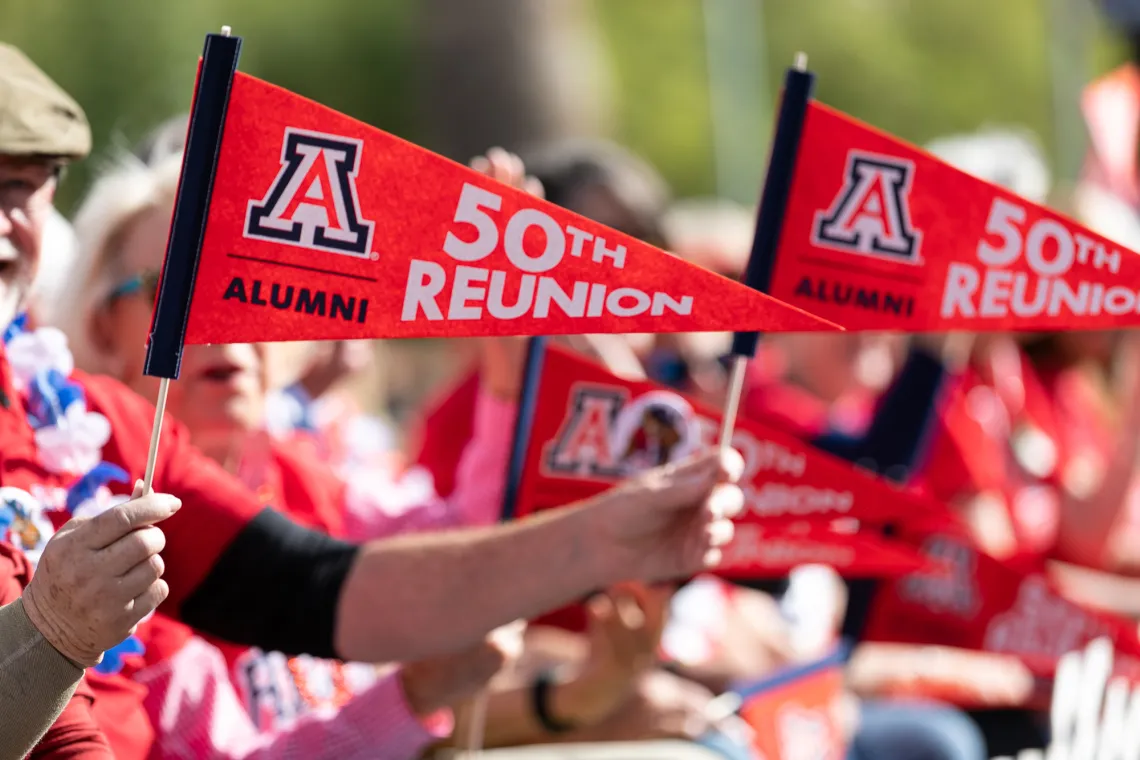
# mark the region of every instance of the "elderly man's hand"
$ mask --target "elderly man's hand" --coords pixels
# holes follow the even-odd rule
[[[161,579],[164,567],[160,553],[166,544],[163,532],[153,525],[175,514],[182,502],[172,495],[151,493],[143,496],[141,482],[136,484],[132,500],[89,519],[73,518],[48,541],[32,580],[23,592],[23,604],[30,621],[59,652],[83,667],[95,666],[102,659],[102,653],[130,636],[141,619],[156,609],[169,593],[166,582]]]

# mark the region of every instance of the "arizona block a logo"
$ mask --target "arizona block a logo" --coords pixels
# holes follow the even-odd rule
[[[250,202],[247,211],[244,233],[246,237],[293,245],[328,252],[367,257],[371,251],[374,223],[362,218],[356,186],[356,180],[363,144],[358,140],[287,127],[283,140],[280,171],[263,200]]]
[[[678,395],[664,391],[651,391],[631,400],[624,390],[583,384],[574,389],[566,418],[546,454],[545,466],[550,473],[583,477],[613,478],[676,461],[693,451],[700,443],[699,423],[690,405]]]
[[[812,230],[812,241],[814,245],[911,264],[920,264],[919,249],[921,235],[912,228],[909,210],[909,197],[915,164],[900,159],[851,151],[848,156],[845,182],[829,210],[817,212]]]

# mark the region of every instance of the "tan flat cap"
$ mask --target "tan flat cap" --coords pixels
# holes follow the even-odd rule
[[[83,111],[75,101],[17,48],[0,42],[0,154],[23,156],[38,155],[55,156],[77,159],[85,157],[91,150],[91,131]]]

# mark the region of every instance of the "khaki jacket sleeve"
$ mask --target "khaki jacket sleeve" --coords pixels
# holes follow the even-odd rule
[[[34,627],[24,611],[21,599],[0,608],[0,760],[18,760],[26,756],[56,720],[67,705],[83,675],[83,670],[58,652]]]

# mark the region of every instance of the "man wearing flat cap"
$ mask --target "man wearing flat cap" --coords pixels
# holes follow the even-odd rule
[[[51,201],[62,168],[70,161],[84,158],[91,149],[91,132],[80,106],[16,48],[0,43],[0,212],[0,266],[3,275],[0,285],[0,315],[15,315],[25,301],[38,263],[43,232],[52,211]]]
[[[89,627],[106,647],[113,646],[141,616],[109,626],[70,603],[80,589],[68,585],[52,568],[46,566],[36,582],[54,591],[40,596],[42,610],[30,609],[21,595],[31,576],[32,565],[12,544],[0,542],[0,625],[0,759],[25,757],[46,758],[57,755],[91,760],[112,758],[111,750],[90,711],[93,694],[83,682],[83,664],[71,658],[66,639],[43,621],[66,615]],[[28,297],[41,250],[45,228],[53,213],[52,199],[61,170],[68,161],[82,158],[90,151],[90,130],[80,107],[16,48],[0,43],[0,311],[8,324]],[[118,582],[104,567],[103,580],[108,585]],[[108,605],[123,604],[127,599],[104,598]],[[85,536],[95,524],[82,526]],[[5,450],[0,457],[15,453]]]
[[[516,619],[529,619],[625,580],[656,582],[690,577],[714,567],[745,499],[736,485],[744,466],[738,453],[709,451],[669,467],[650,470],[605,493],[567,508],[487,528],[403,536],[356,545],[304,528],[271,507],[190,444],[187,432],[173,420],[162,428],[152,494],[129,486],[146,468],[154,409],[131,391],[110,379],[73,372],[68,385],[82,390],[86,411],[106,419],[110,436],[102,448],[103,462],[128,473],[127,483],[111,482],[106,487],[131,499],[89,521],[73,517],[47,541],[53,526],[67,520],[70,501],[59,497],[76,483],[76,473],[61,473],[40,455],[40,439],[24,411],[18,377],[5,352],[0,351],[0,493],[22,498],[26,510],[59,518],[36,523],[34,552],[40,568],[22,595],[28,618],[70,661],[92,667],[110,645],[88,619],[108,619],[102,607],[113,606],[111,631],[163,603],[162,612],[208,635],[263,650],[366,662],[408,661],[454,653],[480,643],[489,632]],[[7,241],[0,264],[0,328],[18,324],[39,262],[42,233],[61,165],[89,150],[88,130],[78,106],[16,50],[3,47],[0,58],[0,239]],[[120,676],[91,677],[101,705],[115,704],[114,719],[99,720],[119,760],[146,759],[154,735],[137,686]],[[61,614],[49,603],[72,586],[81,589]],[[28,538],[0,520],[0,539],[16,545]],[[101,573],[110,566],[120,583],[101,587]],[[114,601],[124,588],[136,596],[125,603]],[[60,575],[50,587],[40,581],[48,571]],[[128,533],[116,537],[111,529],[125,526]]]

